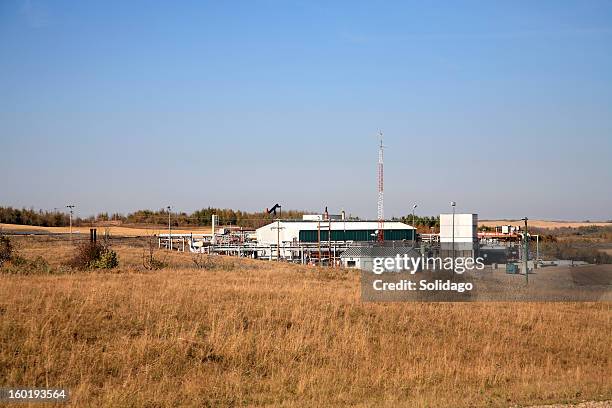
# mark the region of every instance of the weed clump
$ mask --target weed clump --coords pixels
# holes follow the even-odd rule
[[[33,259],[29,259],[19,255],[13,255],[9,261],[5,263],[3,268],[0,271],[5,274],[16,275],[36,275],[57,274],[68,273],[64,268],[53,268],[43,257],[39,256]]]
[[[194,267],[198,269],[209,270],[222,270],[229,271],[235,269],[236,265],[232,262],[224,262],[216,256],[208,254],[202,253],[192,253],[192,260]]]
[[[147,240],[143,249],[142,257],[142,261],[143,267],[147,270],[158,270],[167,267],[167,262],[163,260],[156,257],[157,247],[153,236],[149,236]]]
[[[70,267],[81,270],[90,269],[113,269],[119,265],[117,254],[106,244],[100,244],[96,242],[88,242],[77,245],[74,257],[73,257],[69,263]]]
[[[43,257],[38,256],[32,260],[24,257],[14,251],[10,238],[0,234],[0,270],[2,274],[25,275],[52,274],[60,272],[63,272],[50,266],[48,262]]]
[[[10,261],[13,255],[13,248],[9,237],[1,235],[0,236],[0,268],[5,262]]]

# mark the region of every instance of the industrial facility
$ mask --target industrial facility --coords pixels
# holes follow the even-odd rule
[[[382,133],[379,133],[378,158],[377,168],[378,184],[377,220],[362,220],[347,218],[344,210],[339,214],[329,214],[327,206],[322,213],[303,215],[302,219],[283,219],[281,205],[277,203],[265,212],[276,218],[255,230],[247,230],[240,227],[219,227],[217,218],[213,214],[211,234],[158,234],[159,247],[202,253],[232,255],[272,261],[282,261],[313,265],[354,268],[371,270],[374,257],[403,255],[414,256],[428,255],[454,259],[483,257],[488,264],[503,263],[520,255],[518,242],[531,236],[523,234],[518,226],[501,226],[493,232],[478,232],[478,215],[474,213],[455,214],[455,202],[451,201],[452,213],[440,214],[439,222],[440,226],[439,233],[417,234],[416,228],[403,222],[384,220],[384,192],[383,151],[385,147],[382,140]]]
[[[198,253],[230,255],[272,261],[281,261],[322,266],[355,268],[370,270],[373,257],[402,255],[417,256],[425,255],[456,259],[482,257],[485,264],[503,264],[517,261],[523,257],[525,235],[519,226],[500,226],[493,232],[478,231],[478,214],[470,213],[440,214],[440,226],[439,233],[418,234],[415,227],[399,221],[384,221],[382,231],[379,221],[349,219],[343,214],[328,214],[326,210],[323,214],[308,214],[299,219],[276,219],[257,229],[250,230],[234,226],[218,226],[214,215],[210,233],[188,234],[161,234],[157,235],[159,247]],[[529,257],[534,261],[539,259],[539,235],[527,234],[528,238],[536,242],[536,252]]]
[[[344,216],[330,216],[326,214],[312,216],[306,214],[302,220],[278,220],[256,230],[256,240],[259,248],[256,256],[271,259],[294,259],[295,252],[307,253],[307,258],[321,260],[323,255],[335,259],[347,248],[355,245],[372,244],[377,241],[381,231],[385,241],[390,242],[414,242],[416,238],[416,228],[397,221],[385,222],[383,231],[379,230],[379,225],[377,221],[346,220]]]

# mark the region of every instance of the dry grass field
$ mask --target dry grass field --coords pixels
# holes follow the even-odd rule
[[[71,391],[70,407],[161,406],[377,406],[436,407],[513,406],[612,399],[612,309],[610,303],[362,303],[359,298],[359,276],[353,272],[313,268],[234,258],[219,258],[207,269],[195,269],[189,254],[170,254],[168,269],[145,271],[140,265],[141,249],[117,245],[121,266],[112,272],[81,272],[70,274],[10,275],[0,273],[0,386],[68,387]],[[20,254],[27,257],[44,256],[54,267],[69,259],[73,250],[69,242],[37,237],[22,237],[15,240]]]

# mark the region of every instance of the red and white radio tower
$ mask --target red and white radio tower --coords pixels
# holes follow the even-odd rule
[[[379,131],[379,139],[378,168],[378,231],[378,235],[377,239],[379,243],[384,241],[384,184],[383,161],[383,135],[381,131]]]

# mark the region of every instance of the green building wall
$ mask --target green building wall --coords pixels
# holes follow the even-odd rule
[[[375,230],[349,230],[345,231],[341,230],[331,230],[331,241],[374,241],[377,239],[371,235],[374,234]],[[385,241],[389,241],[414,240],[414,230],[410,229],[394,229],[392,230],[384,230],[384,237]],[[300,230],[299,235],[300,242],[318,242],[318,230]],[[329,230],[320,230],[321,241],[329,241]]]

